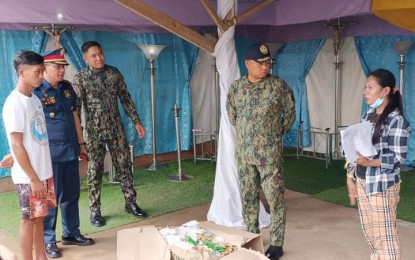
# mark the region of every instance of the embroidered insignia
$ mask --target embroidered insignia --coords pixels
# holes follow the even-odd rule
[[[69,90],[65,90],[64,93],[65,97],[67,98],[71,98],[71,94]]]
[[[260,45],[260,52],[263,54],[268,54],[268,50],[267,46],[264,45]]]

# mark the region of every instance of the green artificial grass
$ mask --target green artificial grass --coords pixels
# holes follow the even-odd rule
[[[135,184],[137,192],[137,201],[140,207],[147,212],[150,218],[168,213],[176,210],[190,207],[210,202],[213,196],[213,192],[215,169],[215,164],[205,161],[194,164],[193,160],[184,160],[182,163],[182,172],[187,175],[192,175],[194,180],[182,182],[174,182],[168,181],[168,177],[177,175],[178,171],[178,166],[177,162],[166,164],[166,169],[155,171],[150,171],[140,168],[135,168]],[[125,201],[119,185],[117,184],[108,184],[108,177],[106,174],[103,179],[103,183],[101,195],[101,211],[106,221],[106,225],[102,227],[94,227],[90,225],[89,218],[88,196],[86,184],[86,179],[82,180],[81,189],[81,197],[79,202],[80,218],[81,223],[80,227],[82,234],[89,234],[105,230],[111,228],[143,220],[124,211]],[[12,236],[17,237],[18,230],[21,217],[16,192],[0,194],[0,230]],[[61,238],[61,222],[58,218],[57,229],[57,239]]]
[[[213,190],[215,165],[209,162],[199,162],[195,165],[193,160],[186,160],[182,162],[182,173],[193,176],[194,180],[182,182],[174,182],[168,181],[168,177],[177,175],[178,171],[178,166],[177,162],[167,164],[165,169],[157,171],[151,171],[141,168],[135,170],[135,177],[134,181],[137,192],[137,202],[142,209],[146,211],[150,218],[168,213],[176,210],[190,207],[210,202],[213,196]],[[101,210],[106,221],[106,225],[100,228],[92,227],[89,223],[89,213],[86,184],[81,185],[84,198],[80,204],[80,208],[84,209],[80,216],[86,223],[82,227],[82,232],[88,233],[92,233],[113,227],[139,221],[141,220],[130,214],[128,214],[124,211],[125,201],[119,185],[110,184],[106,184],[101,196]]]
[[[288,189],[312,195],[317,194],[328,189],[345,186],[345,172],[343,169],[344,161],[332,161],[328,169],[325,168],[325,162],[326,161],[308,158],[302,158],[298,159],[294,156],[286,156],[284,159],[284,175],[285,187]]]
[[[308,194],[317,199],[338,204],[344,206],[357,208],[354,206],[350,206],[346,184],[346,171],[343,169],[344,165],[344,160],[333,160],[327,170],[325,167],[325,161],[308,158],[284,157],[284,169],[285,187],[288,189]],[[397,217],[400,219],[412,222],[415,222],[415,191],[413,187],[415,186],[415,170],[401,172],[402,184],[401,182],[400,199]]]
[[[210,202],[213,195],[215,164],[208,161],[199,161],[196,165],[191,159],[183,161],[182,166],[183,173],[194,176],[194,180],[183,182],[171,182],[166,179],[170,176],[177,175],[177,162],[168,164],[166,169],[155,172],[137,168],[135,172],[135,184],[137,191],[137,200],[139,205],[149,214],[149,218],[165,214],[169,212]],[[350,207],[346,185],[346,174],[343,168],[344,160],[333,160],[328,168],[325,167],[325,161],[308,158],[297,158],[293,156],[284,156],[284,171],[285,185],[287,189],[308,194],[318,199]],[[79,203],[81,224],[81,232],[86,235],[114,227],[136,222],[142,220],[124,212],[124,199],[118,184],[108,184],[108,177],[104,176],[101,200],[102,204],[102,213],[106,220],[106,225],[102,227],[92,227],[89,223],[88,195],[84,179],[81,188],[81,198]],[[0,230],[13,236],[17,237],[20,220],[20,212],[15,192],[0,194]],[[409,221],[415,222],[415,189],[415,170],[402,173],[401,199],[398,209],[398,218]],[[58,219],[57,238],[61,236],[61,223]]]

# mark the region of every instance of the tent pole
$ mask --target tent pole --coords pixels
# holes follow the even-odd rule
[[[215,144],[214,147],[215,151],[210,151],[214,154],[214,158],[216,162],[217,160],[218,150],[219,134],[220,124],[221,106],[221,102],[220,97],[221,99],[219,80],[220,80],[217,66],[216,65],[216,59],[214,56],[214,66],[213,64],[214,72],[214,78],[215,86],[214,84],[215,89],[216,99],[216,113],[215,117],[216,123],[216,128],[213,134]],[[211,149],[213,149],[212,147],[211,145]]]
[[[220,105],[220,94],[219,79],[219,75],[218,70],[216,64],[216,58],[214,58],[214,66],[213,64],[214,72],[214,80],[215,86],[214,84],[215,89],[216,99],[216,114],[215,118],[216,122],[216,126],[215,133],[217,134],[219,133],[220,123],[220,114],[221,110]]]
[[[334,128],[335,138],[334,157],[337,158],[341,156],[340,145],[339,134],[338,129],[341,123],[341,94],[340,77],[340,73],[341,65],[339,52],[337,52],[336,57],[335,55],[336,60],[334,64],[335,66],[335,130]]]
[[[344,23],[340,23],[340,18],[338,18],[337,23],[329,24],[324,24],[325,27],[329,27],[333,29],[334,34],[333,41],[333,49],[335,57],[335,63],[334,61],[335,69],[335,106],[334,125],[335,123],[334,130],[334,141],[335,141],[334,145],[333,158],[342,158],[342,152],[340,147],[340,143],[339,126],[341,126],[341,97],[340,72],[342,62],[340,60],[341,31],[343,30],[345,26],[350,25],[354,25],[354,22]]]

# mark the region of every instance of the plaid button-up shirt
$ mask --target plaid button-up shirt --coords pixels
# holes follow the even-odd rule
[[[386,190],[390,187],[400,182],[400,169],[401,163],[406,159],[408,147],[408,140],[411,130],[409,123],[396,109],[388,115],[385,123],[381,126],[380,140],[376,143],[374,145],[378,153],[373,159],[379,158],[381,162],[381,167],[367,167],[366,174],[366,193],[371,194],[380,193]],[[376,117],[374,109],[371,109],[362,116],[362,120],[369,120]]]

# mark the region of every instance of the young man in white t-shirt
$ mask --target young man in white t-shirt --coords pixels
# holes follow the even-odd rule
[[[17,53],[13,61],[18,77],[18,81],[15,88],[6,99],[3,109],[3,118],[7,136],[12,155],[14,160],[14,164],[11,171],[12,179],[16,187],[22,212],[22,219],[19,234],[19,242],[24,260],[33,258],[32,248],[35,248],[35,258],[39,260],[47,260],[44,249],[43,224],[43,218],[47,213],[47,206],[56,205],[56,200],[54,196],[51,159],[46,128],[46,124],[41,102],[32,92],[33,87],[37,87],[41,84],[42,74],[44,69],[43,58],[41,55],[30,51],[22,51]]]

